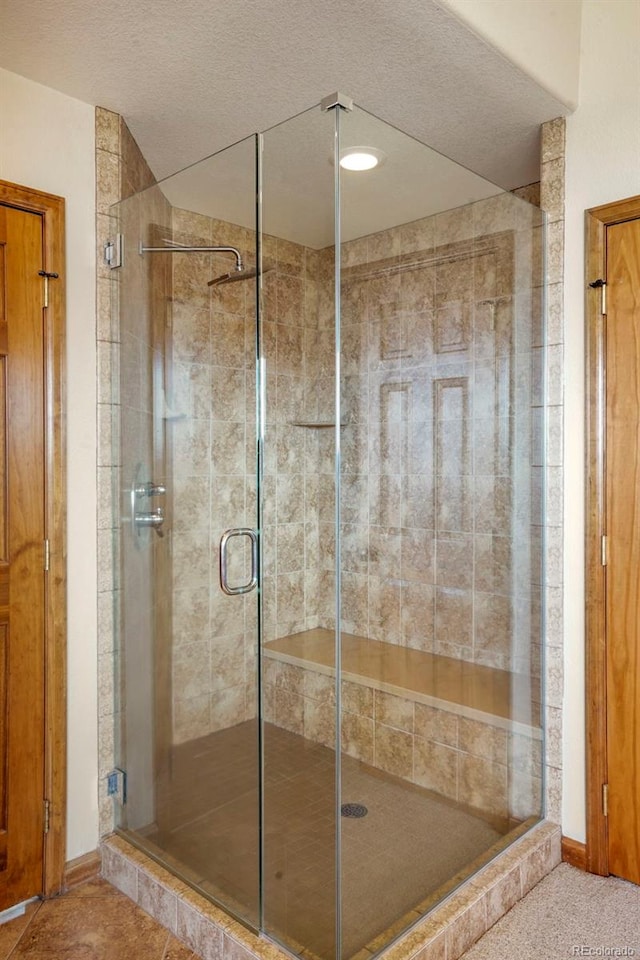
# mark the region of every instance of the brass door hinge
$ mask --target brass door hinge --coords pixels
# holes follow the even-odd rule
[[[50,827],[50,802],[47,798],[44,801],[44,822],[43,831],[46,835],[49,831]]]
[[[59,274],[54,272],[48,272],[41,269],[38,273],[39,276],[43,277],[44,281],[44,286],[43,307],[46,308],[49,306],[49,279],[59,279]]]
[[[608,796],[609,784],[603,784],[602,791],[602,795],[603,815],[608,818]]]
[[[590,283],[589,282],[589,287],[595,289],[600,289],[601,293],[601,311],[602,315],[605,315],[607,311],[606,290],[606,280],[602,279],[598,279]]]
[[[50,568],[50,544],[49,539],[44,539],[44,571],[48,572]]]
[[[606,535],[602,535],[601,540],[601,565],[606,567],[608,560],[608,539]]]

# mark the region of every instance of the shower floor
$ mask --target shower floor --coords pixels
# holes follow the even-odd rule
[[[343,957],[354,957],[365,948],[376,950],[376,939],[417,919],[416,907],[499,840],[505,830],[425,790],[351,758],[342,757],[342,802],[365,804],[369,813],[361,819],[341,818],[342,852]],[[258,922],[258,866],[257,723],[247,722],[174,748],[171,784],[158,785],[160,827],[144,834],[143,844],[158,855],[160,848],[172,866],[227,907],[256,926]],[[268,723],[265,728],[264,930],[292,950],[326,960],[335,957],[335,752]]]

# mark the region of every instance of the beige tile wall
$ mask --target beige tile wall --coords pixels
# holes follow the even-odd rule
[[[255,363],[251,332],[255,327],[255,284],[249,280],[210,289],[208,281],[233,269],[232,255],[171,254],[172,286],[168,318],[171,333],[167,356],[167,405],[170,411],[169,436],[173,499],[173,521],[171,526],[173,577],[173,741],[179,744],[255,716],[255,596],[225,596],[218,585],[218,543],[225,528],[255,526],[255,406],[254,395]],[[249,230],[176,208],[172,212],[172,240],[193,246],[236,245],[247,263],[255,262],[255,237]],[[230,581],[235,584],[243,582],[247,574],[242,541],[234,540],[230,549]]]
[[[534,311],[528,262],[513,262],[530,244],[528,213],[508,195],[345,245],[343,365],[344,379],[342,579],[344,629],[388,642],[405,644],[506,669],[529,670],[529,640],[537,625],[525,596],[509,601],[514,554],[512,520],[515,489],[512,446],[514,423],[518,425],[520,461],[529,456],[529,373],[518,368],[517,311]],[[218,588],[216,543],[225,527],[250,524],[255,513],[254,288],[250,281],[208,290],[207,279],[229,268],[228,258],[173,254],[170,304],[171,348],[168,442],[172,449],[174,620],[172,666],[174,740],[180,743],[255,715],[255,598],[225,597]],[[265,640],[332,622],[335,585],[333,431],[309,426],[332,419],[334,401],[331,249],[317,253],[285,241],[266,238],[263,300],[267,409],[265,480]],[[172,234],[181,244],[236,244],[249,262],[255,254],[251,231],[185,211],[173,210]],[[122,388],[140,380],[130,366],[141,342],[129,331]],[[521,580],[526,580],[528,527],[519,530]],[[519,517],[531,514],[525,461]],[[521,612],[526,629],[514,649],[513,630]]]
[[[318,527],[318,478],[321,435],[330,432],[305,425],[329,419],[326,384],[320,384],[319,374],[328,367],[327,350],[330,346],[320,327],[319,281],[326,259],[323,254],[281,239],[266,237],[263,250],[264,264],[270,271],[264,275],[263,298],[263,352],[266,363],[266,391],[264,489],[264,606],[263,641],[302,631],[318,622],[318,583],[321,551]]]
[[[121,116],[97,107],[96,112],[97,305],[98,403],[98,515],[99,783],[100,833],[113,829],[113,802],[106,794],[106,776],[116,761],[122,762],[121,752],[116,750],[116,740],[134,720],[123,708],[127,695],[121,685],[124,679],[123,662],[128,657],[133,670],[129,681],[134,684],[139,645],[151,644],[151,625],[146,607],[131,603],[130,633],[122,633],[120,615],[123,593],[130,595],[144,577],[148,554],[119,550],[122,509],[120,495],[125,475],[131,474],[133,461],[149,452],[136,449],[143,422],[150,417],[150,376],[143,346],[149,339],[150,302],[138,276],[129,277],[133,295],[130,309],[118,310],[121,271],[112,271],[103,262],[103,243],[120,229],[111,204],[151,186],[155,180]],[[145,223],[166,221],[167,206],[159,192],[151,190],[129,208],[129,217],[136,219],[136,233]],[[132,374],[137,390],[119,395],[121,367]],[[121,412],[127,408],[129,429],[121,434]],[[143,704],[141,699],[130,698],[132,708]],[[136,272],[136,263],[132,257],[127,268]],[[142,774],[149,779],[149,769]]]
[[[542,394],[539,349],[542,304],[541,219],[539,212],[508,194],[343,244],[342,337],[343,405],[342,456],[342,627],[348,632],[528,674],[540,676],[539,475],[533,442],[540,436]],[[333,628],[334,508],[332,434],[319,436],[319,532],[323,549],[318,625]]]
[[[154,821],[156,777],[153,760],[161,744],[165,751],[171,738],[166,712],[159,710],[158,692],[168,697],[170,688],[171,610],[166,601],[170,575],[170,543],[151,530],[139,530],[132,521],[131,489],[137,483],[165,481],[165,467],[162,442],[156,439],[164,424],[158,420],[156,358],[162,345],[164,309],[170,288],[169,264],[140,257],[134,247],[141,240],[150,244],[170,225],[170,207],[160,189],[156,185],[132,196],[118,208],[117,230],[125,236],[125,255],[114,286],[120,339],[119,390],[120,475],[117,498],[121,521],[117,547],[120,575],[117,615],[119,628],[117,653],[119,668],[118,684],[122,738],[121,764],[127,770],[129,799],[126,810],[128,825],[136,828]],[[135,509],[145,513],[165,504],[165,498],[140,497]]]
[[[546,442],[547,484],[546,488],[545,567],[545,686],[546,768],[546,817],[556,823],[562,823],[562,717],[564,680],[563,655],[563,510],[562,504],[564,449],[563,435],[564,347],[564,269],[565,119],[559,118],[542,125],[541,208],[547,212],[547,293],[546,384],[547,401],[545,430],[540,432]]]
[[[171,390],[167,402],[177,415],[172,422],[174,512],[171,534],[173,549],[174,647],[173,668],[174,742],[183,742],[256,716],[256,594],[228,597],[220,590],[218,544],[225,528],[256,525],[256,309],[254,280],[209,288],[206,281],[231,269],[230,256],[173,255]],[[294,633],[316,623],[317,611],[316,571],[318,564],[316,492],[317,431],[295,424],[316,420],[318,400],[314,382],[317,353],[317,253],[279,238],[264,237],[263,350],[266,362],[266,432],[264,540],[264,640]],[[189,212],[173,209],[173,239],[187,245],[236,245],[249,266],[255,263],[255,234],[248,229]],[[241,541],[234,540],[229,550],[231,583],[245,582],[249,572]]]

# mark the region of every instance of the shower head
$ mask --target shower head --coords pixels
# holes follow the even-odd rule
[[[257,274],[256,268],[249,268],[241,267],[241,268],[219,276],[207,282],[208,287],[215,286],[238,281],[254,278]]]
[[[219,276],[209,281],[207,285],[211,287],[228,283],[255,278],[258,272],[255,267],[244,267]],[[274,267],[267,267],[261,271],[261,275],[268,273]]]

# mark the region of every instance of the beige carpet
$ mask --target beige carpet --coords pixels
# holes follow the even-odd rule
[[[613,877],[604,878],[582,872],[562,863],[464,955],[464,960],[563,960],[573,957],[640,957],[640,887]]]

